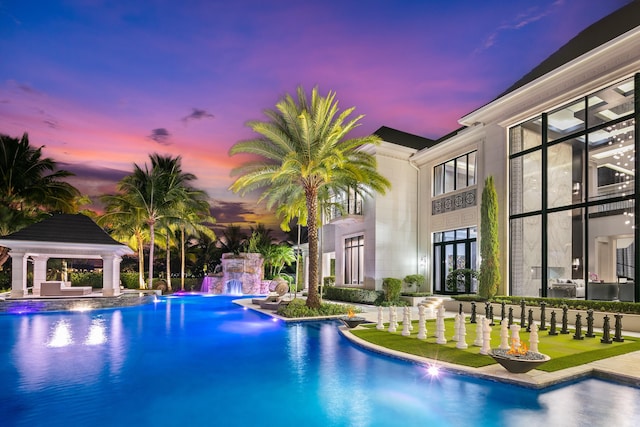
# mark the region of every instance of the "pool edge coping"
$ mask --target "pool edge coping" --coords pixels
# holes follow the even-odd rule
[[[600,366],[605,360],[614,360],[625,355],[617,356],[553,372],[534,370],[524,374],[514,374],[507,371],[498,364],[477,368],[440,361],[395,350],[373,344],[352,334],[347,326],[338,326],[339,330],[342,335],[356,345],[379,354],[413,363],[425,365],[437,365],[451,372],[468,376],[515,385],[527,388],[540,390],[589,377],[613,381],[635,387],[640,387],[640,377],[633,375],[618,373]],[[247,299],[237,299],[233,303],[288,323],[312,321],[337,320],[340,316],[324,316],[304,318],[285,318],[272,311],[256,307]]]

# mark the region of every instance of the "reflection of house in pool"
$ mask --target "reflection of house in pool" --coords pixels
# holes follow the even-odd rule
[[[222,255],[222,271],[207,276],[203,280],[201,291],[206,293],[236,295],[252,295],[265,294],[269,292],[268,287],[271,281],[263,281],[263,259],[260,254],[250,253],[244,253],[236,255],[231,253],[227,253]]]

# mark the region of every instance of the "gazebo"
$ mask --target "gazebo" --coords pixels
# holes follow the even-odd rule
[[[116,296],[120,294],[120,263],[123,255],[135,253],[129,247],[115,240],[90,218],[81,214],[57,214],[9,235],[0,238],[0,246],[4,246],[10,249],[9,255],[12,259],[12,283],[11,298],[21,298],[28,295],[27,282],[27,264],[29,257],[33,262],[33,294],[39,296],[40,284],[46,280],[47,262],[50,258],[103,259],[103,296]]]

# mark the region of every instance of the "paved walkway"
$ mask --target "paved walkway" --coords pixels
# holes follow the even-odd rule
[[[348,339],[360,346],[379,353],[406,360],[427,365],[437,364],[447,370],[472,376],[510,383],[532,388],[543,388],[580,378],[591,376],[609,379],[638,387],[640,387],[640,352],[634,352],[597,361],[575,367],[554,372],[546,372],[535,369],[525,374],[514,374],[507,371],[499,364],[494,364],[479,368],[473,368],[434,360],[397,351],[375,345],[361,339],[352,334],[346,326],[340,326],[341,333]],[[260,309],[259,305],[253,305],[251,299],[242,299],[233,301],[240,305],[286,321],[299,321],[299,319],[289,319],[279,316],[273,311]],[[363,311],[357,314],[372,322],[377,322],[378,310],[376,306],[356,305]],[[418,313],[418,307],[412,307],[412,318],[416,320]],[[455,313],[447,312],[446,317],[453,317]],[[388,312],[384,311],[385,319]],[[639,334],[627,334],[635,336]]]

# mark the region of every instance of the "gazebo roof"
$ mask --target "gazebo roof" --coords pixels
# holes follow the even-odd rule
[[[119,255],[134,253],[129,247],[115,240],[90,218],[82,214],[56,214],[38,223],[33,224],[9,235],[0,238],[0,245],[8,247],[13,250],[20,249],[37,252],[79,254],[93,255],[106,252],[115,253]]]

